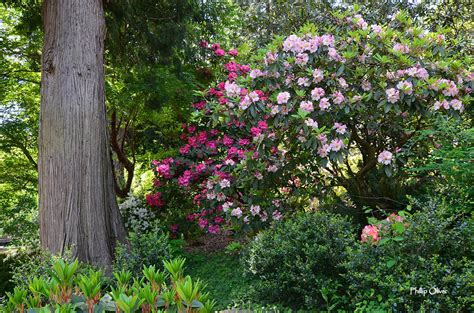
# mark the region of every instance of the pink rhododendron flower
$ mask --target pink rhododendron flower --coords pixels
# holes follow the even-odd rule
[[[242,215],[242,209],[241,211],[240,207],[236,207],[238,208],[234,208],[231,212],[231,216],[234,216],[240,218]]]
[[[454,99],[450,101],[449,105],[455,110],[462,112],[464,111],[464,107],[461,101],[457,99]]]
[[[410,49],[409,48],[408,46],[398,43],[396,43],[393,48],[394,51],[404,54],[408,53]]]
[[[238,65],[233,61],[230,62],[225,64],[224,67],[227,71],[232,72],[236,72],[238,69]]]
[[[333,46],[334,44],[334,37],[335,36],[326,34],[322,36],[322,44],[328,46]]]
[[[164,201],[161,197],[161,193],[160,192],[156,192],[153,194],[147,194],[146,197],[146,202],[152,207],[159,207],[157,208],[164,206],[165,202]]]
[[[225,55],[225,51],[224,50],[219,48],[220,49],[216,49],[214,53],[215,53],[216,56],[221,57]]]
[[[220,231],[220,226],[218,225],[210,225],[208,228],[208,232],[212,234],[218,234]]]
[[[329,58],[335,61],[341,61],[342,59],[342,57],[338,54],[336,49],[334,48],[328,48],[328,54]]]
[[[312,119],[311,118],[308,118],[305,120],[305,124],[309,127],[314,128],[318,128],[318,123]]]
[[[318,100],[325,95],[325,93],[324,89],[317,87],[311,91],[311,96],[312,100],[318,101],[316,100]]]
[[[372,88],[372,86],[370,82],[365,80],[364,80],[361,85],[362,89],[365,91],[370,91]]]
[[[279,211],[274,211],[272,214],[272,218],[275,220],[281,220],[283,216],[282,215]]]
[[[261,130],[265,130],[268,129],[268,125],[266,121],[259,121],[257,124],[257,125]]]
[[[411,82],[407,81],[402,81],[397,84],[397,88],[406,94],[411,95],[413,92],[413,86]]]
[[[317,152],[320,157],[323,158],[327,157],[331,149],[330,145],[326,144],[324,144],[320,147],[319,147]]]
[[[379,163],[381,163],[385,165],[387,165],[391,164],[393,156],[392,153],[386,150],[384,151],[383,151],[378,155],[378,159],[377,159]]]
[[[260,98],[258,93],[254,91],[253,91],[247,96],[252,100],[250,101],[255,102],[259,101]]]
[[[238,55],[238,50],[234,48],[235,49],[230,49],[228,52],[229,55],[234,57]]]
[[[274,172],[278,171],[278,167],[275,165],[271,165],[267,167],[267,171],[270,172]]]
[[[308,101],[302,101],[300,105],[300,109],[303,111],[310,113],[315,110],[314,109],[312,102]]]
[[[166,178],[169,178],[170,176],[170,168],[169,164],[160,164],[156,169],[157,173],[162,176]]]
[[[340,105],[338,104],[342,104],[345,100],[345,98],[344,96],[340,91],[336,91],[332,96],[333,97],[333,101],[334,103]]]
[[[290,98],[290,96],[289,92],[282,92],[277,95],[277,100],[278,104],[283,104],[287,103]]]
[[[300,77],[299,79],[298,77],[297,83],[299,86],[306,87],[310,86],[310,82],[308,78],[304,77]]]
[[[230,187],[230,181],[228,179],[224,179],[220,181],[219,184],[222,189]]]
[[[367,225],[363,228],[361,236],[361,241],[364,242],[372,241],[374,243],[378,242],[380,238],[379,235],[379,231],[377,227],[373,225]]]
[[[253,137],[258,137],[261,133],[261,129],[258,127],[253,127],[252,126],[251,131]]]
[[[250,207],[250,211],[253,216],[255,216],[259,214],[260,212],[260,206],[258,205],[253,205]]]
[[[382,33],[382,27],[378,25],[371,25],[371,28],[372,32],[378,36]]]
[[[313,81],[316,83],[318,83],[322,81],[324,77],[322,70],[319,69],[315,69],[313,72]]]
[[[328,99],[324,97],[323,99],[322,97],[319,103],[319,106],[321,110],[327,110],[330,106],[329,99]]]
[[[341,87],[341,88],[345,89],[349,86],[348,85],[345,79],[341,77],[342,78],[338,78],[338,82]]]
[[[300,53],[298,54],[297,54],[295,63],[299,65],[304,65],[308,63],[309,58],[308,54],[304,53]]]
[[[204,228],[208,226],[208,222],[209,223],[207,219],[201,218],[200,217],[198,224],[200,228]]]
[[[347,129],[347,126],[344,124],[338,123],[336,122],[333,127],[334,130],[335,128],[336,133],[343,134],[345,134]]]
[[[387,101],[391,103],[396,103],[399,99],[400,97],[399,92],[398,90],[394,88],[386,89]]]
[[[232,82],[226,82],[224,86],[226,93],[227,96],[230,97],[235,97],[240,95],[240,89],[241,89],[236,83]]]
[[[386,221],[391,222],[403,222],[404,218],[403,217],[398,215],[394,213],[390,214],[386,219]]]
[[[337,139],[333,139],[330,144],[330,148],[331,150],[336,152],[339,151],[345,147],[344,143],[343,142],[340,138],[335,138]]]

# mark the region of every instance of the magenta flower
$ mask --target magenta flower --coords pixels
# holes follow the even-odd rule
[[[221,57],[225,55],[225,51],[224,50],[219,48],[220,49],[216,49],[214,53],[215,53],[216,56]]]
[[[238,50],[234,48],[232,50],[231,48],[228,52],[229,55],[234,57],[238,55]]]

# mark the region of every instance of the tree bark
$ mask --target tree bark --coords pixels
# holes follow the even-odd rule
[[[43,10],[44,30],[45,34],[42,61],[41,99],[38,171],[39,175],[40,236],[42,247],[54,253],[63,253],[67,249],[72,249],[74,257],[95,265],[108,265],[112,264],[116,241],[125,239],[125,231],[119,212],[115,196],[109,150],[105,104],[104,73],[103,65],[104,53],[105,23],[102,0],[45,0]]]

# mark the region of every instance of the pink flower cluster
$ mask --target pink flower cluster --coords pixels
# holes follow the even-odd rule
[[[397,214],[392,213],[384,220],[378,222],[377,225],[366,225],[363,229],[361,235],[361,242],[368,243],[375,245],[379,242],[382,237],[387,237],[392,236],[392,224],[397,223],[402,223],[405,230],[409,225],[408,223],[403,223],[405,219],[401,216]]]
[[[159,208],[164,206],[165,204],[164,200],[161,198],[161,194],[160,192],[156,192],[153,194],[147,194],[146,197],[146,202],[152,207],[154,207]]]

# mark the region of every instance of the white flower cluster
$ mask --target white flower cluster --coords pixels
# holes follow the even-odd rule
[[[155,217],[155,214],[149,210],[143,202],[138,198],[131,194],[124,201],[120,205],[119,203],[119,208],[126,227],[131,231],[141,233],[149,231],[152,226],[152,222]]]

